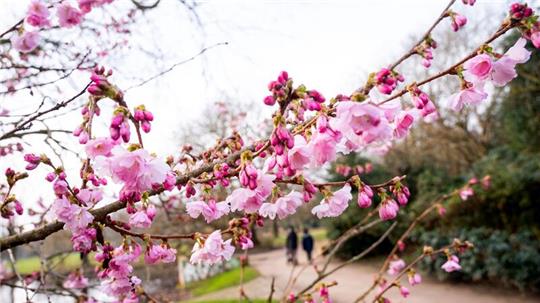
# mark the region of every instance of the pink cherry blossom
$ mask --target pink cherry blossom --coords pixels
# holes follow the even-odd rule
[[[70,230],[75,233],[87,227],[93,221],[94,217],[86,208],[78,205],[72,204],[65,198],[61,198],[54,201],[51,210],[55,215],[57,220],[64,223],[66,229]]]
[[[403,138],[406,136],[414,121],[414,120],[413,116],[406,112],[402,112],[396,119],[395,121],[394,136],[396,138]]]
[[[99,156],[103,156],[108,157],[112,155],[112,149],[117,145],[117,141],[112,140],[108,137],[103,137],[90,140],[86,143],[85,148],[87,154],[89,158],[93,159]]]
[[[364,208],[370,207],[372,203],[373,192],[371,188],[367,185],[363,185],[361,189],[358,194],[358,203],[359,207]]]
[[[117,145],[112,151],[112,156],[108,157],[100,156],[96,157],[96,169],[104,174],[110,175],[115,183],[124,183],[124,189],[128,191],[141,192],[151,189],[153,184],[160,184],[164,182],[169,171],[170,167],[164,162],[157,158],[152,156],[145,149],[138,149],[134,151],[128,151]]]
[[[71,241],[73,245],[73,249],[76,251],[86,253],[94,249],[95,249],[95,245],[94,241],[96,240],[97,233],[96,229],[92,228],[85,228],[87,229],[82,229],[76,232],[72,235]]]
[[[338,141],[336,137],[328,132],[321,133],[318,131],[316,131],[311,138],[308,145],[308,148],[311,153],[312,161],[318,166],[322,165],[327,162],[332,161],[336,158],[336,145]]]
[[[280,219],[284,219],[286,217],[295,213],[297,208],[303,204],[303,194],[292,190],[289,194],[276,200],[275,203],[263,203],[259,210],[259,214],[264,217],[268,217],[273,220],[276,216]]]
[[[143,208],[142,208],[134,213],[135,214],[130,215],[129,222],[130,226],[135,227],[142,228],[146,228],[150,227],[154,218],[155,214],[155,207],[152,205],[147,206],[149,207]]]
[[[253,190],[257,187],[257,182],[258,172],[256,168],[254,167],[252,163],[246,163],[241,171],[240,170],[239,178],[241,185],[245,187],[249,187],[252,191]]]
[[[82,16],[81,12],[77,9],[73,7],[68,3],[64,2],[58,6],[57,10],[57,14],[59,21],[60,26],[63,27],[71,27],[77,25],[81,22]]]
[[[526,41],[524,38],[519,38],[516,42],[503,56],[503,57],[496,61],[493,66],[493,71],[491,75],[491,78],[493,85],[501,87],[505,85],[513,79],[517,77],[517,73],[515,69],[516,65],[524,63],[528,61],[530,57],[531,52],[525,49]]]
[[[409,296],[410,292],[408,288],[404,286],[401,286],[400,289],[400,294],[405,298],[407,298]]]
[[[207,237],[202,244],[198,240],[195,244],[193,248],[192,253],[190,260],[191,264],[199,264],[203,262],[210,265],[226,260],[229,260],[232,256],[234,252],[234,248],[231,244],[231,238],[223,242],[222,236],[220,230],[216,230]]]
[[[159,245],[151,245],[147,250],[145,257],[145,262],[148,264],[155,264],[160,262],[163,263],[170,263],[176,261],[176,253],[177,253],[176,249],[171,248],[166,245],[163,244]]]
[[[28,8],[26,20],[30,25],[38,27],[43,27],[50,26],[50,22],[48,18],[49,18],[50,14],[49,10],[46,4],[45,4],[40,0],[33,0],[30,4]]]
[[[374,105],[367,103],[361,103],[350,101],[339,102],[337,108],[336,117],[330,120],[330,126],[335,129],[341,132],[345,139],[351,143],[351,146],[361,147],[374,141],[387,139],[391,137],[392,130],[385,116],[385,112],[380,108]]]
[[[311,158],[310,151],[308,147],[307,143],[304,137],[300,135],[296,135],[294,138],[294,144],[293,148],[289,150],[288,155],[289,164],[292,169],[297,170],[301,170],[310,162]]]
[[[207,202],[201,201],[195,201],[186,203],[186,210],[189,215],[193,218],[198,218],[202,213],[207,223],[209,223],[229,213],[230,209],[229,205],[226,201],[216,203],[214,199]]]
[[[79,201],[90,207],[95,205],[97,203],[103,199],[103,193],[100,189],[96,189],[84,188],[86,189],[81,189],[77,194],[76,196]]]
[[[464,201],[468,200],[468,198],[474,195],[474,192],[472,188],[470,187],[466,187],[459,191],[460,198]]]
[[[461,267],[459,263],[459,259],[457,256],[453,255],[448,258],[448,260],[440,267],[444,270],[449,273],[454,271],[458,271],[461,270]]]
[[[28,163],[26,167],[24,168],[27,170],[32,170],[36,168],[41,162],[41,158],[38,156],[34,154],[25,154],[24,157],[24,161],[26,161]]]
[[[420,284],[422,281],[421,275],[417,273],[413,273],[415,274],[410,274],[408,277],[409,284],[412,286]]]
[[[389,267],[387,271],[388,274],[391,275],[396,275],[400,273],[406,266],[406,263],[401,259],[397,259],[390,262],[389,263]]]
[[[252,213],[257,212],[264,201],[270,194],[274,185],[273,181],[275,178],[275,176],[269,175],[259,171],[257,181],[257,187],[253,190],[245,188],[239,188],[235,190],[226,198],[226,202],[230,204],[232,211],[244,211],[248,213]]]
[[[451,21],[452,19],[451,26],[452,24],[452,29],[457,32],[459,29],[466,25],[467,21],[467,18],[464,16],[454,12],[451,15]]]
[[[53,189],[55,193],[58,197],[60,197],[68,192],[68,185],[66,181],[61,179],[57,179],[54,183],[53,185]]]
[[[335,217],[341,215],[345,210],[348,206],[349,201],[352,199],[351,188],[350,184],[346,184],[343,188],[335,192],[329,197],[322,200],[318,206],[316,206],[312,209],[312,213],[318,217],[319,219],[325,217]]]
[[[390,220],[396,217],[399,210],[399,207],[397,203],[392,199],[388,198],[381,202],[381,204],[379,210],[379,217],[383,220]]]
[[[530,37],[531,41],[536,48],[540,48],[540,30],[537,30],[532,33]]]
[[[483,91],[483,87],[479,82],[478,84],[462,90],[459,92],[450,96],[448,99],[449,106],[455,111],[460,111],[464,105],[476,105],[480,103],[487,98],[488,94]]]
[[[489,77],[493,67],[493,62],[491,56],[487,54],[480,54],[470,59],[462,65],[466,71],[465,76],[468,81],[478,82],[486,79]]]
[[[24,53],[28,53],[32,51],[40,44],[41,38],[37,31],[26,31],[20,35],[18,33],[14,34],[11,38],[11,43],[14,48],[18,51]]]
[[[79,272],[74,272],[70,274],[69,274],[67,278],[63,283],[63,287],[69,289],[79,289],[86,288],[88,285],[88,279],[85,277]]]
[[[83,14],[85,14],[89,13],[92,9],[92,8],[100,6],[106,4],[112,3],[114,0],[78,0],[78,4],[80,9]]]

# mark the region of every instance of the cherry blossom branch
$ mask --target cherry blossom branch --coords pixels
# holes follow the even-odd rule
[[[23,24],[24,20],[24,18],[22,19],[8,29],[2,33],[0,34],[0,38],[2,38],[7,34],[11,32],[16,30],[19,26]]]
[[[413,55],[417,53],[416,48],[420,45],[427,39],[430,37],[432,32],[441,21],[448,17],[448,11],[453,4],[454,4],[456,0],[451,0],[446,7],[445,7],[440,15],[432,25],[419,40],[418,42],[414,44],[408,52],[403,55],[399,59],[389,66],[389,69],[392,70],[394,69],[404,61]]]
[[[1,135],[0,136],[0,141],[12,137],[14,137],[17,132],[21,130],[26,129],[30,126],[32,122],[43,116],[47,114],[58,110],[68,105],[86,92],[86,90],[90,84],[89,82],[81,91],[69,99],[58,103],[53,106],[52,107],[42,111],[40,111],[30,116],[30,117],[23,121],[18,122],[13,129]]]
[[[426,84],[447,75],[454,74],[456,73],[456,69],[468,60],[476,56],[479,51],[486,45],[492,42],[504,34],[509,30],[515,27],[517,25],[514,23],[507,24],[502,24],[501,26],[495,33],[482,43],[482,45],[450,67],[442,71],[419,82],[411,83],[418,87]],[[376,104],[381,105],[400,97],[408,93],[410,85],[405,88],[391,96]]]

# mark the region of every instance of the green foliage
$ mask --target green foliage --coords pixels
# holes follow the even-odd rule
[[[210,278],[200,281],[195,282],[188,285],[188,288],[193,296],[200,296],[205,294],[214,292],[219,290],[238,285],[240,284],[241,268],[238,267],[229,271],[221,273]],[[258,271],[251,267],[245,267],[244,270],[244,283],[252,280],[259,276]]]
[[[69,271],[74,270],[81,267],[82,263],[79,253],[71,253],[68,255],[60,256],[56,256],[48,261],[48,266],[57,270],[64,271]],[[41,261],[39,257],[35,256],[17,260],[15,267],[18,272],[23,275],[29,274],[40,271],[41,265]]]
[[[540,243],[530,231],[524,230],[515,233],[484,227],[468,229],[463,228],[442,233],[436,230],[430,231],[417,232],[414,238],[417,242],[436,247],[449,244],[453,238],[467,239],[474,243],[475,248],[460,255],[462,270],[458,272],[447,273],[440,269],[446,259],[445,257],[427,258],[421,263],[421,268],[435,275],[442,280],[457,280],[472,281],[487,280],[518,288],[522,290],[540,290]]]

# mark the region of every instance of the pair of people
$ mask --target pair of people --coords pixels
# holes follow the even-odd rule
[[[291,263],[295,265],[298,264],[297,258],[298,238],[295,230],[293,226],[289,226],[289,232],[286,239],[286,247],[287,263]],[[309,230],[306,228],[304,228],[304,232],[302,238],[302,247],[306,254],[309,263],[313,262],[312,261],[312,253],[314,246],[314,242],[313,237],[309,234]]]

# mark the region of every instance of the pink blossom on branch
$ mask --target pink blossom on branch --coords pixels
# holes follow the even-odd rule
[[[274,185],[273,181],[275,178],[275,176],[267,174],[261,171],[257,172],[256,188],[254,189],[239,188],[235,190],[226,198],[226,202],[231,205],[231,211],[244,211],[248,213],[252,213],[257,212],[260,207],[264,201],[270,194]]]
[[[189,215],[193,218],[197,218],[202,214],[205,219],[207,223],[209,223],[229,213],[230,209],[228,202],[222,201],[224,202],[216,202],[213,199],[207,202],[201,201],[186,202],[186,210]]]
[[[534,31],[530,36],[530,39],[533,44],[536,48],[540,48],[540,30],[536,30],[538,31]]]
[[[54,214],[57,220],[64,223],[64,227],[74,233],[76,233],[86,228],[89,224],[93,222],[94,216],[89,212],[87,208],[77,205],[73,204],[65,198],[61,198],[54,201],[51,210]]]
[[[319,219],[325,217],[336,217],[342,214],[348,206],[349,201],[352,199],[351,188],[350,184],[346,184],[343,188],[333,193],[330,193],[329,196],[323,199],[318,206],[316,206],[312,209],[312,213],[318,217]]]
[[[465,62],[463,66],[465,70],[465,77],[467,80],[476,82],[486,80],[490,75],[492,71],[493,67],[493,61],[490,55],[486,54],[480,54]]]
[[[380,206],[379,209],[379,217],[383,220],[390,220],[395,218],[396,217],[399,210],[399,206],[396,202],[396,201],[388,197],[382,201]]]
[[[138,210],[134,213],[130,215],[129,222],[130,226],[133,227],[142,228],[146,228],[150,227],[154,218],[156,214],[156,210],[154,206],[151,204],[146,207],[144,207]]]
[[[66,288],[71,289],[82,289],[87,287],[88,285],[88,279],[83,275],[79,272],[74,272],[69,274],[67,278],[62,285]]]
[[[107,137],[101,137],[103,138],[98,138],[90,140],[86,143],[85,148],[87,154],[89,158],[93,159],[99,156],[103,156],[108,157],[112,155],[112,150],[118,143],[118,142]]]
[[[32,0],[28,8],[26,20],[27,23],[33,26],[39,27],[43,27],[50,26],[50,22],[48,18],[49,18],[50,14],[49,10],[46,4],[45,4],[40,0]]]
[[[453,31],[457,32],[460,29],[464,26],[465,26],[467,22],[467,18],[464,16],[455,12],[450,12],[449,14],[451,18],[451,24]]]
[[[22,53],[28,53],[33,51],[40,44],[41,38],[37,31],[26,31],[21,34],[15,33],[11,38],[11,43],[14,48],[18,51]]]
[[[361,189],[358,194],[358,203],[359,207],[364,208],[370,207],[372,203],[373,192],[371,188],[367,185],[363,185]]]
[[[483,91],[483,85],[479,84],[475,85],[472,85],[469,87],[462,90],[461,91],[450,96],[447,101],[450,107],[455,111],[459,111],[466,105],[478,105],[487,98],[488,94]]]
[[[308,147],[307,143],[304,137],[300,135],[296,135],[294,138],[294,146],[289,150],[288,155],[289,164],[292,169],[297,170],[301,170],[310,162],[311,158],[310,151]]]
[[[350,101],[344,101],[337,104],[336,117],[330,120],[330,126],[334,129],[339,130],[342,134],[345,140],[349,142],[349,146],[357,148],[361,147],[378,140],[383,140],[391,138],[392,130],[386,118],[383,110],[376,106],[368,103],[361,103]]]
[[[452,272],[461,270],[461,267],[459,263],[459,259],[457,256],[453,255],[451,255],[450,257],[449,255],[447,262],[444,263],[441,267],[441,268],[447,272]]]
[[[171,248],[164,244],[159,245],[151,245],[147,250],[145,257],[145,262],[148,264],[155,264],[160,262],[163,263],[170,263],[176,261],[176,253],[177,253],[176,249]]]
[[[389,267],[387,273],[390,275],[396,275],[400,273],[406,266],[406,263],[401,259],[397,259],[390,262],[389,263]]]
[[[166,163],[155,157],[150,155],[145,149],[139,149],[132,151],[128,151],[117,145],[112,151],[112,156],[108,157],[102,156],[97,156],[95,166],[98,171],[112,177],[113,181],[117,183],[123,184],[123,191],[139,193],[151,189],[153,184],[160,184],[164,182],[170,169]]]
[[[209,235],[206,239],[199,238],[195,244],[193,248],[192,253],[190,260],[191,264],[199,264],[203,262],[210,265],[226,260],[229,260],[232,256],[234,252],[234,248],[231,244],[231,239],[224,241],[223,240],[220,230],[216,230]]]
[[[417,273],[412,273],[411,271],[408,276],[408,281],[411,286],[417,285],[421,283],[422,281],[421,275]]]
[[[281,220],[290,215],[294,214],[297,208],[303,204],[303,194],[295,191],[291,191],[290,193],[285,196],[279,198],[273,203],[263,203],[259,210],[259,214],[264,217],[267,217],[274,220],[276,216]]]
[[[60,26],[63,27],[72,27],[79,24],[81,22],[82,16],[81,12],[77,9],[73,7],[68,3],[64,2],[58,6],[57,10],[57,14]]]

